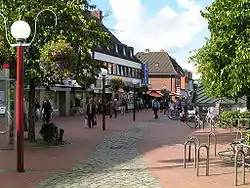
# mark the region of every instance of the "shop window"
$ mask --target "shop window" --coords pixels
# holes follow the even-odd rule
[[[116,65],[114,64],[113,63],[112,70],[113,71],[112,74],[116,75],[117,73],[116,69]]]

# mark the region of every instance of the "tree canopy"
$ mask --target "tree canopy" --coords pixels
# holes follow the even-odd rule
[[[201,73],[201,83],[205,85],[205,90],[210,96],[219,97],[227,97],[233,99],[246,95],[246,96],[250,96],[250,33],[250,0],[215,0],[211,5],[207,7],[205,11],[201,12],[201,15],[207,20],[210,33],[210,37],[206,41],[205,45],[201,48],[194,51],[195,53],[191,58],[196,64],[198,72]]]
[[[100,23],[91,17],[90,10],[93,6],[86,0],[63,0],[65,1],[57,0],[31,0],[33,1],[25,0],[0,0],[0,11],[7,19],[8,25],[8,29],[13,22],[19,19],[24,20],[30,24],[32,31],[34,31],[34,20],[38,12],[45,9],[53,10],[57,15],[58,19],[58,23],[56,27],[54,26],[55,20],[54,15],[50,12],[45,12],[40,15],[38,19],[36,37],[31,47],[25,47],[25,78],[36,82],[36,84],[45,83],[54,81],[53,75],[57,74],[58,70],[56,66],[50,66],[50,69],[45,69],[43,65],[46,64],[50,64],[54,61],[46,61],[40,56],[46,51],[40,51],[46,47],[51,46],[52,42],[54,44],[63,40],[65,43],[70,45],[74,51],[75,55],[75,59],[71,63],[71,72],[73,77],[82,85],[85,85],[84,80],[86,76],[82,70],[84,69],[91,73],[90,75],[94,77],[98,72],[100,68],[100,64],[92,59],[90,51],[96,46],[108,44],[109,36],[102,28]],[[6,48],[11,50],[14,57],[14,49],[9,46],[4,38],[2,37],[0,39]],[[0,35],[4,36],[4,31],[3,22],[1,22],[2,27],[0,27]],[[14,40],[9,35],[9,36],[14,44]]]

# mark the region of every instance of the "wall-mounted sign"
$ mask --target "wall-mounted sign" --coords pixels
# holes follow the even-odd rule
[[[142,67],[143,73],[143,77],[142,84],[148,84],[148,64],[143,64]]]

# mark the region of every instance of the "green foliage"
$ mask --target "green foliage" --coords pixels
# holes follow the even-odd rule
[[[166,97],[168,97],[170,93],[171,92],[165,89],[162,89],[160,92]]]
[[[142,85],[139,89],[140,94],[141,93],[144,93],[148,91],[149,89],[147,85]]]
[[[220,120],[222,124],[234,126],[234,127],[241,126],[246,127],[250,126],[250,112],[245,112],[241,113],[238,111],[223,111],[220,116]]]
[[[123,88],[124,92],[128,92],[132,90],[132,87],[128,86],[124,86]]]
[[[86,77],[83,73],[83,69],[88,70],[92,78],[99,73],[100,63],[93,60],[89,51],[93,49],[96,46],[109,45],[109,34],[104,31],[99,21],[93,19],[89,12],[94,6],[90,5],[87,0],[66,1],[56,0],[51,1],[47,0],[40,1],[36,0],[29,1],[27,0],[20,1],[12,0],[4,1],[6,0],[0,0],[0,12],[7,18],[8,26],[15,21],[19,19],[27,21],[34,30],[34,20],[38,12],[44,9],[51,9],[58,15],[58,24],[56,28],[54,26],[55,22],[53,14],[49,12],[45,12],[40,15],[37,27],[37,35],[31,47],[25,47],[25,77],[26,81],[32,80],[37,84],[51,83],[51,69],[43,69],[44,62],[41,57],[41,53],[40,49],[53,43],[57,43],[61,38],[72,47],[76,55],[76,61],[73,61],[71,67],[72,67],[71,72],[73,76],[80,84],[84,85],[84,80]],[[4,48],[12,51],[11,55],[15,57],[14,49],[9,46],[5,40]],[[4,36],[4,26],[1,18],[0,17],[1,23],[0,32],[0,36]],[[14,39],[12,37],[10,42],[15,43]]]
[[[10,59],[10,54],[7,47],[6,49],[3,41],[3,38],[2,40],[0,36],[0,65],[3,65],[5,63],[9,63]]]
[[[250,63],[249,65],[250,57],[250,28],[249,30],[250,22],[250,1],[246,0],[216,0],[200,14],[208,21],[208,27],[211,33],[210,37],[206,41],[205,45],[201,48],[195,51],[195,53],[190,59],[195,62],[199,73],[201,73],[201,81],[204,85],[206,89],[206,93],[211,96],[218,97],[227,97],[233,99],[235,99],[244,95],[250,96]]]
[[[47,124],[43,124],[39,133],[40,133],[44,140],[44,141],[48,142],[52,142],[56,140],[58,135],[58,128],[54,123],[51,123]]]
[[[124,88],[125,84],[121,78],[112,78],[110,84],[112,90],[116,92],[121,88]]]
[[[76,61],[77,57],[76,53],[70,45],[70,44],[63,40],[59,40],[58,42],[51,41],[44,45],[40,50],[41,55],[41,59],[44,63],[41,65],[41,69],[45,72],[52,76],[48,77],[51,78],[50,82],[52,82],[52,80],[56,80],[60,81],[64,78],[70,77],[70,73],[74,71],[72,71],[72,66],[74,65],[74,61]]]

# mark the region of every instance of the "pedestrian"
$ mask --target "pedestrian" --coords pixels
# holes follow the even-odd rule
[[[87,109],[86,111],[88,123],[89,128],[93,128],[96,124],[97,126],[96,117],[96,106],[93,101],[92,99],[87,105]]]
[[[35,119],[37,122],[40,116],[40,110],[41,106],[37,98],[35,98]]]
[[[156,99],[156,97],[152,102],[152,109],[154,113],[154,115],[155,117],[153,118],[158,119],[158,112],[160,105],[160,104]]]
[[[78,111],[79,115],[82,115],[82,112],[80,111],[81,101],[78,97],[75,97],[75,102],[76,114]]]
[[[114,98],[113,102],[111,104],[111,110],[110,117],[111,119],[114,113],[115,119],[117,116],[117,104],[118,102],[116,98]]]
[[[50,101],[46,98],[45,98],[42,106],[42,110],[43,116],[42,114],[43,122],[48,124],[50,121],[52,117],[52,113],[53,111]]]
[[[121,115],[124,115],[126,110],[126,107],[127,103],[125,98],[123,98],[121,104]]]

